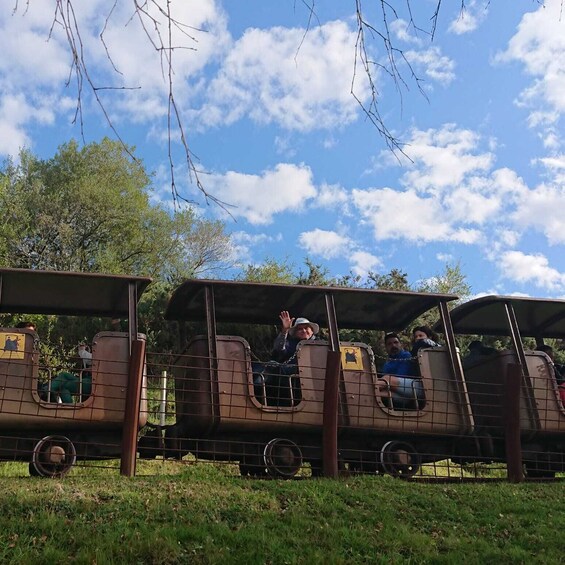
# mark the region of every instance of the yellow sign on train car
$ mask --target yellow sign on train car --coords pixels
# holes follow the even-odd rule
[[[21,333],[4,332],[0,332],[0,359],[24,359],[25,339],[25,334]]]
[[[356,346],[341,346],[341,354],[342,366],[344,370],[363,370],[363,364],[361,348]]]

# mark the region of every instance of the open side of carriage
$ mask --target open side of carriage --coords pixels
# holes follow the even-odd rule
[[[552,360],[543,352],[524,348],[523,338],[534,338],[539,347],[549,338],[561,340],[565,338],[565,301],[533,298],[501,296],[486,296],[468,302],[453,309],[451,315],[454,333],[465,335],[496,336],[511,337],[512,348],[475,358],[471,364],[465,364],[464,374],[475,417],[478,434],[490,443],[490,449],[500,457],[504,455],[505,415],[499,408],[508,392],[506,380],[509,365],[519,365],[521,374],[518,381],[511,385],[519,388],[519,416],[516,423],[520,430],[522,455],[527,475],[531,477],[554,476],[556,472],[565,472],[565,410],[559,394],[556,370]]]
[[[174,293],[167,307],[166,318],[180,321],[206,321],[207,332],[182,347],[172,369],[175,380],[177,422],[167,430],[168,455],[181,457],[190,452],[200,458],[239,461],[242,474],[261,474],[265,472],[281,477],[294,476],[305,461],[316,471],[331,475],[332,464],[360,471],[382,471],[398,476],[410,476],[418,471],[420,463],[445,459],[462,446],[461,438],[472,438],[474,421],[446,306],[456,296],[334,287],[298,286],[217,281],[194,280],[185,282]],[[339,341],[341,330],[402,331],[419,316],[432,308],[438,308],[446,343],[443,347],[420,350],[416,361],[419,369],[417,377],[423,384],[424,399],[414,397],[414,405],[402,410],[395,409],[386,383],[378,372],[372,347],[367,343]],[[325,328],[321,340],[300,342],[293,368],[270,385],[257,379],[256,363],[269,367],[268,359],[258,359],[244,336],[220,335],[216,328],[223,323],[275,325],[282,310],[313,320]]]
[[[0,459],[30,461],[30,473],[46,476],[60,476],[66,473],[77,459],[120,457],[122,450],[122,434],[131,381],[143,379],[144,360],[134,358],[143,349],[132,345],[145,339],[137,333],[137,301],[151,279],[136,277],[10,269],[0,269],[0,312],[14,314],[38,314],[119,318],[128,320],[128,331],[101,331],[92,338],[92,358],[88,367],[79,368],[67,374],[75,380],[67,399],[55,385],[62,371],[40,355],[39,342],[43,338],[30,328],[0,327]],[[143,408],[146,399],[143,393],[139,426],[144,425],[146,412]]]

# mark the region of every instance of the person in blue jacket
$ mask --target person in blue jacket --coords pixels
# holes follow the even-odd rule
[[[423,385],[416,368],[416,364],[414,359],[419,347],[415,347],[412,352],[404,350],[400,341],[399,336],[395,333],[389,333],[385,335],[385,347],[388,357],[381,370],[383,378],[386,382],[392,398],[392,408],[399,410],[415,409],[419,407],[425,396]],[[416,342],[420,340],[415,338]]]

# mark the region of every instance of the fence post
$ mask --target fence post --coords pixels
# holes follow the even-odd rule
[[[164,450],[165,448],[165,444],[163,434],[163,430],[166,423],[167,399],[167,371],[163,369],[161,376],[161,396],[160,401],[159,424],[160,427],[159,432],[159,449],[163,452],[163,456],[165,456]]]
[[[323,442],[322,463],[323,475],[326,477],[337,478],[338,474],[338,456],[337,441],[339,406],[339,380],[341,368],[341,353],[338,351],[328,351],[326,369],[324,391],[323,420]]]
[[[139,423],[139,414],[142,390],[144,364],[145,356],[145,340],[134,340],[132,343],[129,367],[128,381],[122,438],[120,474],[126,476],[135,476],[137,448],[137,439]]]
[[[508,364],[505,376],[502,405],[504,418],[505,432],[505,443],[507,467],[507,477],[509,482],[517,483],[524,481],[524,477],[522,465],[521,433],[520,426],[520,403],[522,379],[522,369],[520,364]]]
[[[165,426],[166,422],[167,397],[167,371],[163,369],[161,377],[161,389],[160,410],[160,414],[159,421],[161,427]]]

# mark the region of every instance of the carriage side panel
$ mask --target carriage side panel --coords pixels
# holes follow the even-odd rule
[[[508,364],[518,364],[518,358],[514,351],[504,350],[489,356],[465,368],[465,376],[477,428],[482,432],[488,433],[494,437],[504,437],[504,423],[502,411],[505,379]],[[524,377],[521,384],[520,405],[520,424],[522,433],[529,434],[536,432],[537,428],[535,419],[528,407],[528,398],[531,392],[527,382]]]
[[[541,433],[552,433],[565,432],[565,411],[562,403],[560,399],[555,376],[554,368],[550,360],[543,352],[532,351],[526,353],[526,359],[532,384],[532,390],[535,400],[535,405],[538,411],[540,430]]]

